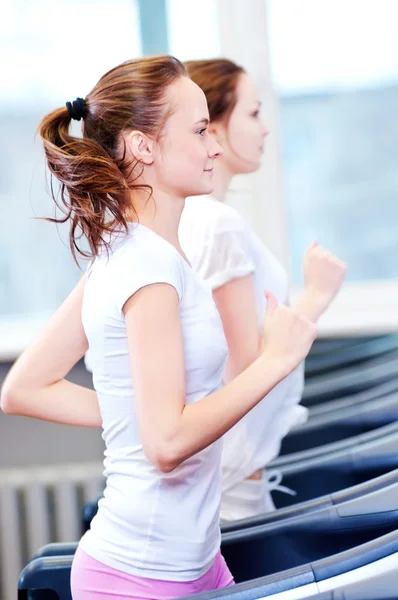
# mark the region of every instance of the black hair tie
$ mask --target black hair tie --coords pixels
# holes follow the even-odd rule
[[[72,102],[66,102],[66,106],[69,114],[72,119],[79,121],[87,116],[87,112],[86,101],[82,98],[78,98]]]

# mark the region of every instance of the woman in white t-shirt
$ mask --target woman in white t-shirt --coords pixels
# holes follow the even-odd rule
[[[281,305],[288,302],[288,283],[286,273],[281,265],[237,211],[224,202],[233,175],[253,172],[259,168],[267,130],[260,118],[260,102],[257,90],[252,80],[241,67],[226,59],[188,61],[186,66],[191,77],[205,92],[210,112],[210,130],[223,148],[223,154],[214,166],[214,190],[211,196],[188,198],[181,219],[179,233],[180,243],[194,270],[209,283],[222,320],[229,351],[229,357],[224,378],[226,383],[237,376],[259,356],[263,335],[262,327],[266,306],[263,289],[270,290]],[[225,435],[222,460],[223,488],[221,511],[221,520],[233,520],[249,517],[274,509],[270,491],[280,483],[278,472],[267,473],[264,469],[279,452],[282,439],[292,427],[306,420],[306,409],[299,405],[303,389],[303,363]],[[304,261],[305,294],[295,308],[315,322],[331,301],[340,287],[345,275],[345,265],[314,242],[306,253]]]
[[[60,194],[53,197],[61,204],[71,225],[70,242],[76,256],[81,231],[86,237],[92,260],[87,273],[12,369],[2,388],[1,406],[4,411],[60,423],[104,428],[106,489],[90,531],[82,538],[72,566],[72,592],[74,600],[161,599],[179,597],[232,584],[232,577],[220,553],[219,509],[221,494],[221,437],[304,359],[316,334],[316,326],[293,310],[278,306],[270,294],[273,307],[264,322],[264,348],[256,360],[226,387],[221,386],[227,351],[222,325],[209,288],[190,268],[178,241],[179,222],[186,196],[212,193],[212,165],[221,150],[208,131],[208,111],[204,93],[189,78],[182,64],[170,56],[128,61],[106,73],[84,99],[80,98],[48,114],[39,125],[49,168],[61,184]],[[68,382],[65,377],[90,347],[95,391]],[[72,118],[82,122],[83,137],[73,137],[69,131]]]

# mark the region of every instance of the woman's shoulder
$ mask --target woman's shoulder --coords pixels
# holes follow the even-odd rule
[[[170,267],[179,270],[181,265],[182,257],[173,245],[150,229],[140,224],[129,224],[128,230],[122,234],[118,234],[114,239],[110,247],[110,252],[106,252],[102,257],[102,261],[109,266],[110,270],[120,272],[121,269],[129,269],[134,266],[134,271],[139,272],[143,272],[161,268]]]
[[[117,299],[117,305],[121,309],[126,300],[142,287],[157,283],[168,283],[175,287],[181,300],[182,299],[187,269],[183,268],[183,258],[176,248],[169,242],[147,227],[134,224],[125,232],[114,238],[109,253],[102,255],[93,267],[96,274],[95,281],[103,288],[105,293],[110,295]]]

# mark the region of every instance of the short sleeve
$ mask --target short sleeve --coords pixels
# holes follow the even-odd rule
[[[213,232],[207,239],[201,248],[196,248],[192,261],[192,266],[199,274],[204,279],[208,282],[213,291],[234,279],[246,276],[254,272],[255,268],[254,264],[250,257],[245,238],[244,231],[238,230],[225,230]]]
[[[176,289],[180,303],[183,295],[183,281],[181,263],[181,259],[176,250],[163,246],[146,252],[129,252],[128,249],[119,257],[115,266],[112,281],[113,289],[111,293],[116,303],[117,310],[121,313],[126,301],[139,290],[146,286],[158,283],[165,283],[170,285]]]

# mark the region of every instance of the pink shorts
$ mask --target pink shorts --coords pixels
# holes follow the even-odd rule
[[[207,572],[197,580],[185,582],[177,581],[166,581],[134,576],[107,566],[90,557],[78,547],[73,562],[71,576],[71,587],[73,600],[118,600],[122,598],[126,600],[169,600],[233,585],[234,581],[232,576],[220,551],[218,553],[213,564]]]

